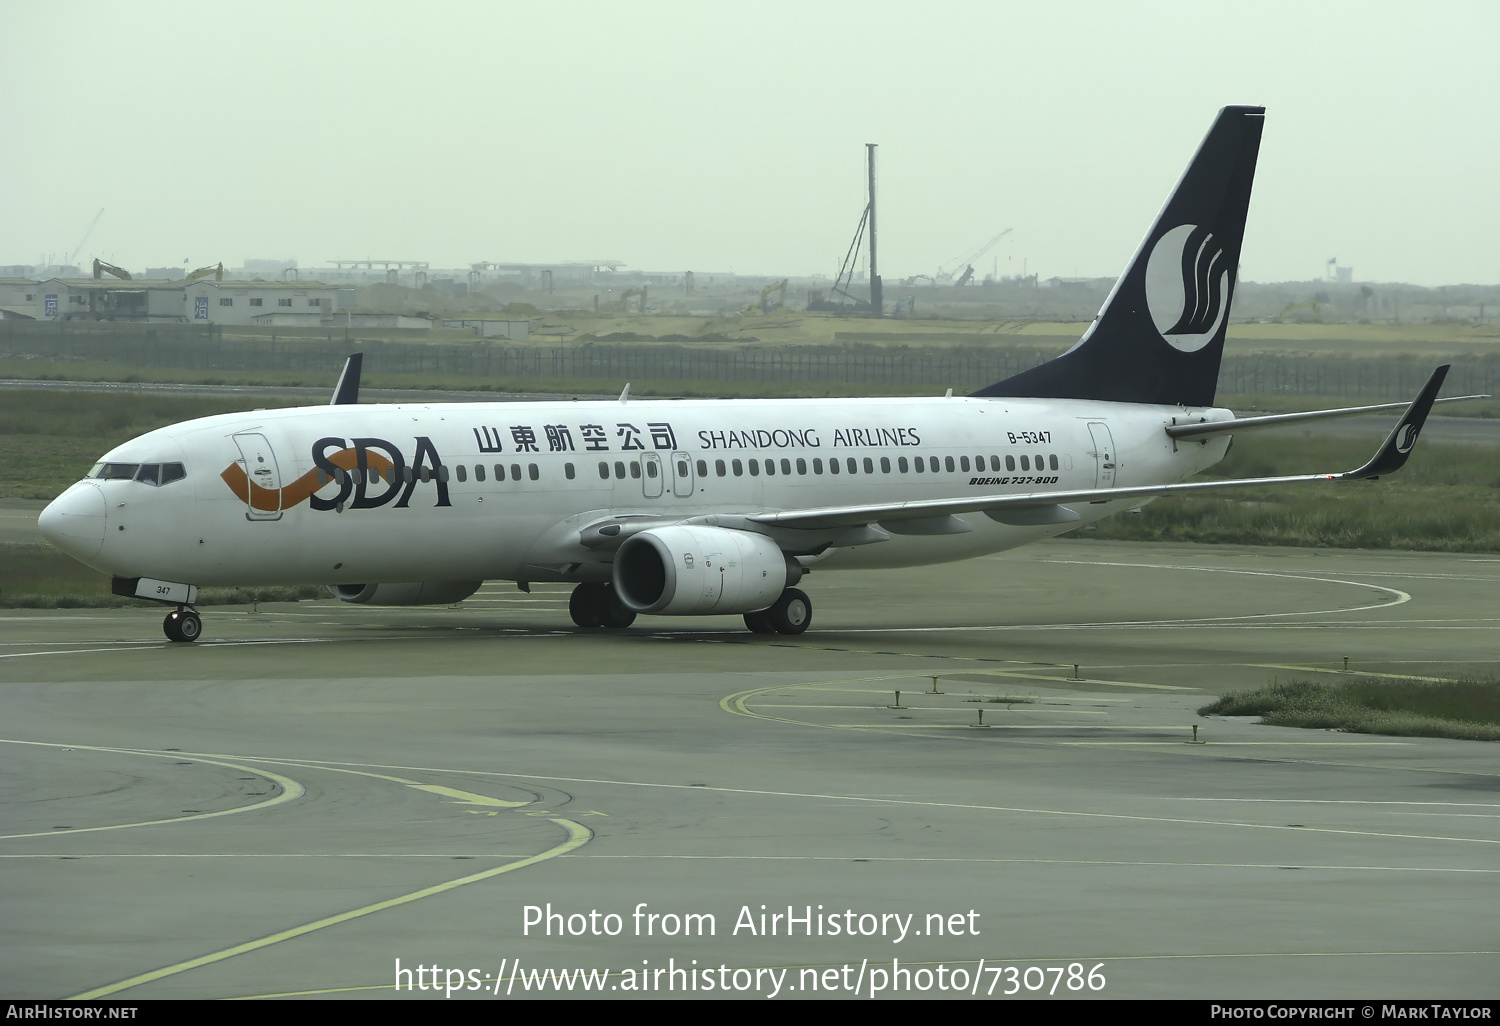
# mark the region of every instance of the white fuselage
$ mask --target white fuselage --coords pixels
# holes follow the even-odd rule
[[[104,455],[104,464],[182,463],[186,476],[160,487],[134,480],[89,479],[73,485],[53,506],[73,518],[64,549],[108,574],[207,585],[333,584],[457,580],[546,581],[598,578],[608,559],[580,542],[579,531],[602,518],[644,514],[669,520],[858,504],[1179,482],[1223,458],[1227,437],[1176,444],[1162,430],[1175,419],[1231,419],[1228,411],[1084,401],[954,398],[566,402],[323,406],[210,417],[152,431]],[[1076,505],[1079,522],[1015,527],[976,513],[962,516],[972,532],[931,536],[896,533],[879,543],[827,548],[802,560],[823,567],[888,567],[963,559],[1048,537],[1142,503],[1140,498]]]

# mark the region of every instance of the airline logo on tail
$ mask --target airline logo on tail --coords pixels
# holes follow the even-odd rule
[[[1219,330],[1227,313],[1230,270],[1224,248],[1207,228],[1184,223],[1166,232],[1155,243],[1147,264],[1145,282],[1147,305],[1154,324],[1167,343],[1183,353],[1196,352],[1208,344]]]
[[[1420,426],[1414,423],[1402,424],[1396,442],[1396,450],[1401,453],[1408,453],[1414,445],[1418,434],[1420,430]]]

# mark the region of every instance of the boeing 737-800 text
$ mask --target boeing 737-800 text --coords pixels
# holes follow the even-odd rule
[[[1225,107],[1090,328],[1071,350],[1054,360],[969,396],[824,400],[642,401],[589,402],[356,405],[360,360],[353,356],[330,405],[209,417],[156,430],[117,447],[42,512],[39,527],[57,547],[112,576],[116,593],[172,604],[164,629],[173,641],[193,641],[203,629],[194,605],[200,585],[326,584],[344,601],[380,605],[454,603],[491,580],[574,583],[570,613],[580,626],[625,627],[638,615],[741,614],[754,632],[801,633],[811,621],[811,601],[796,585],[811,570],[926,564],[992,553],[1069,531],[1166,494],[1277,483],[1349,481],[1387,474],[1403,465],[1443,380],[1440,367],[1366,466],[1340,473],[1190,483],[1185,480],[1223,458],[1232,431],[1394,406],[1236,420],[1213,401],[1263,121],[1261,108]]]

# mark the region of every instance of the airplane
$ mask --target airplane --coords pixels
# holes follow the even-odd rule
[[[939,563],[993,553],[1079,528],[1161,496],[1267,485],[1375,479],[1403,466],[1434,402],[1447,367],[1437,369],[1370,460],[1354,470],[1268,478],[1186,481],[1224,457],[1234,432],[1403,407],[1393,404],[1237,419],[1213,401],[1263,123],[1264,107],[1224,107],[1091,325],[1066,354],[967,396],[754,400],[637,400],[625,389],[616,401],[358,405],[361,357],[351,356],[329,405],[213,416],[154,430],[113,449],[40,513],[39,528],[56,547],[111,576],[113,592],[172,605],[162,627],[170,642],[192,642],[203,632],[196,602],[199,587],[322,584],[344,602],[372,605],[454,604],[490,581],[573,583],[569,614],[580,628],[625,628],[639,615],[741,614],[751,632],[796,635],[809,629],[813,603],[797,585],[808,572]]]

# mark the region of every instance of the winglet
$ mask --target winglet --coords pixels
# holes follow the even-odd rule
[[[1372,479],[1398,470],[1405,464],[1429,413],[1450,366],[1444,365],[1437,368],[1372,459],[1361,468],[1341,475],[1344,479]]]
[[[358,403],[358,397],[362,365],[362,353],[354,353],[348,357],[333,394],[330,405],[353,405]]]

